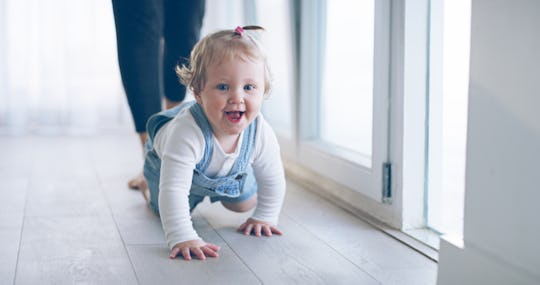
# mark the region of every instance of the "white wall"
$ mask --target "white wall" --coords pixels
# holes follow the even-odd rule
[[[472,0],[471,69],[470,76],[468,138],[467,148],[464,246],[461,250],[442,240],[441,245],[438,284],[540,284],[540,163],[540,15],[540,0]]]

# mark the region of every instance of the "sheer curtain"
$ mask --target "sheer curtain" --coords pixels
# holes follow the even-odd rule
[[[206,0],[206,7],[205,16],[201,33],[202,36],[222,29],[233,29],[237,26],[247,25],[252,23],[247,23],[245,19],[250,17],[245,17],[245,10],[252,5],[253,0],[229,0],[225,1],[221,0]]]
[[[0,133],[95,133],[105,130],[130,129],[131,121],[124,96],[117,65],[114,24],[110,0],[3,0],[1,5],[0,36],[1,43],[0,56],[1,65],[0,78]]]
[[[122,86],[117,62],[115,32],[111,0],[0,0],[0,134],[22,134],[26,133],[53,134],[92,134],[110,131],[133,131],[133,126]],[[207,0],[207,8],[202,35],[223,28],[233,28],[244,23],[244,3],[249,1],[236,0],[232,1]]]

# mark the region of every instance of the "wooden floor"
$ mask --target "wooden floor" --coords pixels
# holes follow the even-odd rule
[[[219,204],[204,203],[195,210],[193,219],[196,229],[204,239],[221,246],[220,258],[201,261],[170,260],[159,220],[145,205],[140,193],[126,189],[127,179],[140,169],[142,161],[136,136],[125,134],[84,137],[32,136],[0,137],[0,188],[3,202],[0,208],[0,284],[231,284],[435,284],[437,264],[357,218],[293,183],[289,179],[287,194],[279,225],[284,234],[280,237],[265,238],[247,237],[236,232],[236,228],[247,216],[228,212]]]

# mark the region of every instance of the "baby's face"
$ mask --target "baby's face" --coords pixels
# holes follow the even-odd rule
[[[234,58],[207,67],[206,74],[206,81],[203,88],[199,94],[195,94],[196,100],[202,107],[212,127],[214,134],[218,140],[223,136],[238,135],[254,120],[259,113],[263,99],[265,87],[264,72],[264,65],[262,61],[243,60],[238,58]]]

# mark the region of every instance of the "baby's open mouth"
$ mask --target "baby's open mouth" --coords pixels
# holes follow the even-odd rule
[[[227,117],[231,122],[236,123],[240,121],[245,112],[241,111],[232,111],[228,112],[225,112]]]

